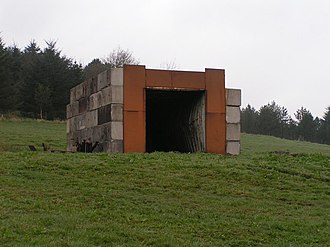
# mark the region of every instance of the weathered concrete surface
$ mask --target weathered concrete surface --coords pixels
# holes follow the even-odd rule
[[[241,90],[239,89],[232,89],[226,88],[226,105],[229,106],[241,106]]]
[[[123,140],[123,122],[111,122],[111,139],[116,140]]]
[[[98,73],[97,80],[97,86],[98,90],[100,90],[110,85],[110,74],[111,74],[110,70],[106,70],[104,71],[99,74]]]
[[[123,68],[114,68],[116,69],[111,69],[111,85],[114,85],[123,86]]]
[[[84,94],[83,85],[84,84],[80,84],[76,86],[76,93],[75,100],[79,100],[85,96]]]
[[[90,111],[86,112],[85,119],[85,126],[86,128],[90,128],[98,125],[98,111],[96,110],[92,111]]]
[[[78,101],[74,101],[71,105],[71,117],[75,117],[75,116],[79,115],[79,103]]]
[[[85,129],[85,120],[86,120],[84,115],[77,115],[79,116],[75,117],[75,122],[76,130],[80,130]]]
[[[94,110],[101,107],[102,105],[102,96],[101,92],[97,92],[89,96],[89,110]]]
[[[111,104],[108,104],[108,105],[101,107],[97,109],[98,113],[98,124],[101,125],[105,123],[107,123],[111,121]]]
[[[103,89],[99,92],[101,96],[101,101],[100,106],[97,107],[99,107],[107,105],[112,103],[112,91],[111,86],[109,86]]]
[[[85,98],[81,98],[78,102],[79,102],[79,114],[87,112],[88,108],[88,103],[89,105],[88,100],[88,98],[87,97],[83,97]]]
[[[71,133],[76,131],[75,120],[74,116],[73,118],[68,119],[67,122],[67,133]]]
[[[228,143],[227,141],[226,149],[226,153],[229,154],[234,155],[238,155],[240,152],[240,142],[238,141],[229,141]]]
[[[123,151],[123,140],[112,140],[110,143],[110,148],[111,152],[120,153],[124,152]]]
[[[123,86],[111,86],[112,100],[111,104],[112,103],[119,103],[123,104]]]
[[[240,139],[240,124],[227,124],[226,129],[226,137],[227,141],[239,141]]]
[[[123,121],[123,105],[121,104],[111,104],[111,121]]]
[[[239,107],[227,106],[226,109],[226,122],[229,123],[240,123],[240,109]]]
[[[70,101],[71,105],[75,100],[76,102],[76,87],[73,87],[70,91]]]
[[[70,104],[69,103],[66,107],[66,118],[69,119],[72,117],[72,105]]]
[[[226,152],[227,154],[238,155],[240,152],[240,120],[241,120],[240,116],[241,94],[241,90],[239,89],[228,89],[227,87],[226,92]]]

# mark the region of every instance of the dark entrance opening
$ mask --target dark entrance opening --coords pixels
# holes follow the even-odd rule
[[[205,151],[205,91],[168,90],[146,89],[146,148],[147,152],[159,151],[200,152]]]

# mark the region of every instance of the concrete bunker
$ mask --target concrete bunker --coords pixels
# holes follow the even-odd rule
[[[168,90],[146,89],[146,152],[160,151],[199,152],[205,151],[205,90]]]
[[[204,152],[222,154],[240,154],[240,115],[241,93],[240,89],[225,89],[225,71],[221,69],[205,69],[205,71],[183,71],[147,69],[142,65],[126,65],[122,68],[107,70],[88,80],[76,86],[70,90],[70,102],[67,106],[67,130],[68,150],[73,151],[77,149],[77,143],[99,143],[94,152],[141,152],[164,151],[195,152]]]

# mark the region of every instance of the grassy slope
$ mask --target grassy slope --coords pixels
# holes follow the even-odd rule
[[[329,241],[330,189],[330,151],[328,146],[299,142],[292,142],[264,136],[242,135],[243,154],[237,157],[226,157],[209,154],[188,154],[166,153],[140,154],[62,154],[38,152],[0,152],[0,246],[183,246],[328,246]],[[14,122],[0,121],[0,143],[25,144],[30,143],[34,133],[42,131],[43,135],[35,139],[51,143],[60,148],[65,146],[65,125],[45,122],[18,121]],[[264,152],[280,150],[296,153],[315,153],[295,155],[274,155]],[[30,135],[24,134],[27,125],[31,124]],[[17,141],[16,133],[21,133],[21,138]],[[7,128],[14,130],[10,136]]]
[[[38,149],[42,150],[41,144],[45,143],[49,145],[54,149],[66,149],[66,126],[64,122],[39,121],[28,119],[22,120],[18,119],[8,120],[0,120],[0,151],[4,151],[8,150],[13,151],[20,151],[29,150],[27,145],[34,145]]]

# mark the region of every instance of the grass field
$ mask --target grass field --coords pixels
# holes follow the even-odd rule
[[[200,153],[196,154],[162,153],[140,154],[68,154],[28,151],[27,145],[32,144],[41,149],[40,144],[45,142],[55,149],[65,149],[65,123],[25,120],[2,120],[0,127],[0,246],[330,246],[330,146],[283,140],[277,138],[242,134],[242,155],[235,157]]]

